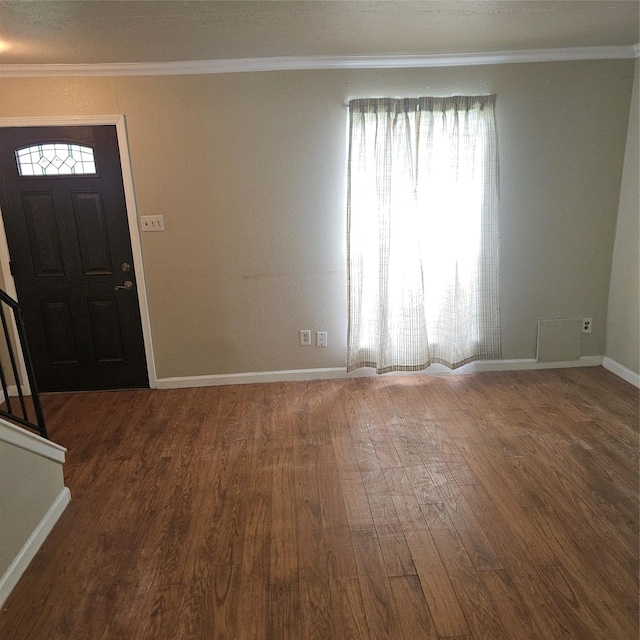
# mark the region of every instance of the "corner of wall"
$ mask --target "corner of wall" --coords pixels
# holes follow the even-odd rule
[[[639,61],[636,59],[622,178],[608,301],[605,355],[608,362],[614,363],[614,370],[626,370],[636,375],[640,374],[640,190],[639,185],[640,163],[640,139],[639,130],[640,118],[639,95]]]

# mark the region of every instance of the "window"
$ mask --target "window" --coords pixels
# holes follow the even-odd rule
[[[93,149],[89,147],[74,144],[62,143],[48,143],[35,145],[17,150],[16,157],[19,175],[23,176],[96,174],[96,168]]]
[[[498,162],[494,96],[464,97],[445,98],[383,99],[358,99],[349,103],[350,120],[348,194],[348,252],[349,308],[348,370],[372,366],[380,373],[395,370],[421,370],[436,362],[454,368],[474,360],[500,358],[500,338],[497,254]]]

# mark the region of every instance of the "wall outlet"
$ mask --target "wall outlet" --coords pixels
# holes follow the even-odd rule
[[[582,321],[582,333],[591,333],[592,331],[592,319],[590,318],[583,318]]]
[[[299,339],[301,347],[302,346],[311,346],[311,331],[309,330],[300,330],[299,335]]]
[[[317,347],[327,347],[327,332],[318,331],[317,333],[316,331],[316,343]]]
[[[141,216],[141,226],[143,232],[154,231],[164,231],[164,221],[162,215],[156,215],[152,216]]]

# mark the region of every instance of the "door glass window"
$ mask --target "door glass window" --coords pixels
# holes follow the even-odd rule
[[[96,174],[96,169],[94,153],[92,148],[75,144],[61,143],[48,143],[35,145],[19,149],[15,152],[19,175],[24,176],[57,175],[69,175]]]

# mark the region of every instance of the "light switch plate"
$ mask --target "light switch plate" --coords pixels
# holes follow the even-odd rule
[[[162,215],[155,215],[151,216],[141,216],[141,224],[143,232],[154,231],[164,231],[164,221]]]

